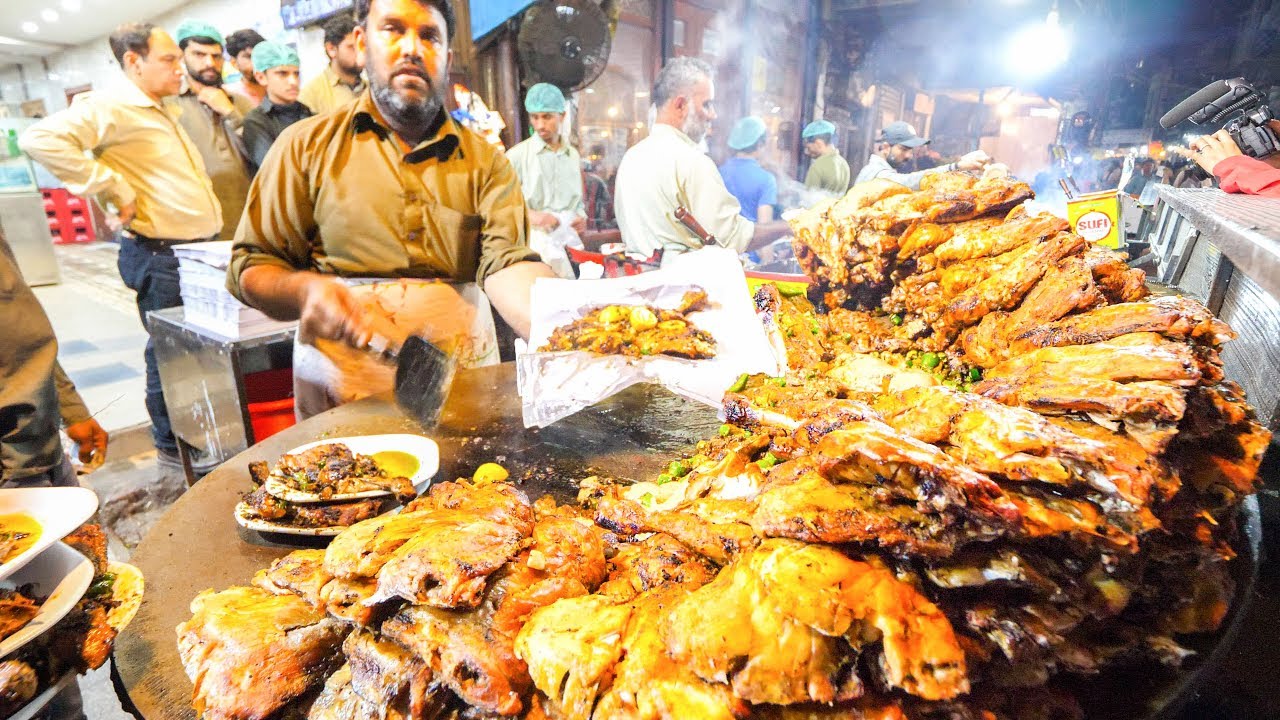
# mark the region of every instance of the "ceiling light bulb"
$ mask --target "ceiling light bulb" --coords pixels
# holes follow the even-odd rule
[[[81,0],[61,0],[60,5],[65,11],[72,12],[78,12],[81,8]]]
[[[41,11],[41,16],[43,20],[49,23],[56,23],[59,18],[57,11],[50,8],[47,8]]]
[[[22,22],[21,28],[23,32],[29,34],[33,34],[39,31],[39,26],[35,23],[30,21]]]

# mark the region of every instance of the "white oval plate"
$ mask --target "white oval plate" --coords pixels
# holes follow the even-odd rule
[[[0,642],[0,658],[7,656],[55,625],[78,603],[92,582],[94,575],[93,564],[80,553],[63,543],[59,542],[49,547],[23,569],[6,580],[3,585],[10,588],[34,582],[36,595],[48,595],[33,619],[26,625]]]
[[[126,628],[138,611],[144,592],[144,580],[141,571],[131,564],[117,561],[108,561],[108,571],[115,574],[116,578],[113,588],[113,600],[118,604],[107,614],[107,623],[118,633]]]
[[[235,509],[235,521],[244,528],[256,531],[294,535],[320,537],[334,537],[351,526],[305,527],[274,523],[250,516],[251,510],[245,502],[239,502]]]
[[[25,565],[39,554],[91,518],[98,506],[98,497],[90,489],[75,487],[40,488],[0,489],[0,515],[15,513],[24,513],[32,517],[40,525],[41,531],[39,538],[31,547],[0,566],[0,579],[4,579]]]
[[[296,447],[285,454],[295,454],[320,445],[340,443],[349,447],[354,453],[368,456],[385,451],[400,451],[415,456],[419,462],[418,471],[409,479],[419,493],[424,490],[439,469],[439,447],[433,440],[422,436],[409,434],[384,434],[378,435],[325,439]],[[289,487],[279,480],[273,477],[264,482],[267,492],[280,499],[295,503],[325,503],[381,497],[392,495],[389,491],[377,490],[335,495],[329,498],[322,498],[318,494],[299,491]]]
[[[67,672],[55,682],[39,693],[16,713],[8,718],[8,720],[32,720],[39,712],[45,708],[60,691],[76,681],[76,672]]]

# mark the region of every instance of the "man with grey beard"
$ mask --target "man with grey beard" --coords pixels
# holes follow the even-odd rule
[[[627,252],[649,257],[657,249],[663,249],[663,261],[703,246],[703,242],[675,219],[676,208],[684,207],[721,246],[744,252],[761,246],[787,232],[785,222],[753,223],[740,214],[740,205],[726,187],[715,163],[698,149],[715,119],[713,69],[703,60],[681,56],[670,61],[659,74],[651,95],[658,112],[649,136],[626,151],[617,173],[615,205],[618,223]]]
[[[498,361],[490,303],[518,334],[528,337],[530,289],[535,279],[555,275],[526,244],[527,213],[518,178],[505,156],[481,137],[455,123],[443,106],[456,21],[451,0],[357,0],[354,39],[364,58],[370,88],[349,104],[291,125],[275,140],[253,182],[228,271],[228,287],[238,298],[275,318],[300,320],[295,357],[295,393],[297,413],[304,417],[336,404],[389,388],[393,379],[365,348],[412,333],[451,345],[477,365]],[[358,286],[343,278],[387,278],[397,282]]]

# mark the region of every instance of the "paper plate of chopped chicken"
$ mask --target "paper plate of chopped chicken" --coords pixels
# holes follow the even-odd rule
[[[407,434],[386,434],[317,441],[295,448],[281,457],[272,468],[264,461],[251,463],[249,467],[253,480],[272,496],[290,503],[328,503],[394,496],[402,502],[410,500],[435,475],[439,465],[439,450],[435,442],[425,437]]]

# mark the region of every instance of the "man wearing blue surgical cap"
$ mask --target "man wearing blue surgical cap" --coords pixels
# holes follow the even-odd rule
[[[834,143],[836,128],[834,124],[825,120],[816,120],[805,127],[802,134],[806,154],[813,159],[805,178],[806,187],[843,195],[849,187],[850,169],[848,163],[840,154]]]
[[[732,129],[728,139],[728,147],[734,151],[734,156],[721,165],[719,169],[727,189],[738,200],[741,207],[740,214],[753,222],[770,222],[773,218],[773,207],[777,201],[777,181],[773,174],[764,169],[758,161],[758,156],[768,137],[767,127],[761,118],[751,116],[739,120]]]
[[[585,212],[580,154],[564,140],[561,129],[567,107],[565,98],[559,87],[546,83],[538,83],[530,88],[525,99],[525,106],[534,134],[506,152],[520,181],[527,205],[530,227],[548,232],[554,230],[560,223],[559,217],[572,213],[574,218],[571,225],[580,234],[585,228]]]

